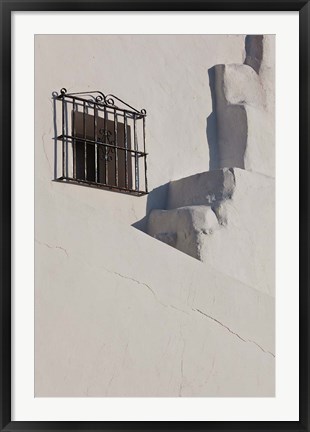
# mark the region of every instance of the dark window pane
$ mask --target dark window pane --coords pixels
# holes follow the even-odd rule
[[[97,157],[98,183],[132,189],[132,164],[135,156],[130,152],[125,150],[125,135],[124,120],[122,115],[118,115],[117,130],[117,141],[115,135],[115,126],[113,120],[105,120],[101,111],[97,121]],[[75,156],[75,165],[76,179],[85,180],[85,143],[84,139],[94,141],[95,137],[94,130],[94,116],[80,111],[76,111],[72,113],[74,117],[75,130],[72,134],[77,138],[74,150]],[[87,173],[86,180],[95,182],[95,144],[86,143],[86,163]],[[131,150],[131,127],[127,124],[127,150]],[[116,169],[118,172],[118,183],[117,185]],[[126,186],[126,176],[128,181]],[[110,146],[103,145],[108,143]],[[113,148],[116,146],[121,148]]]

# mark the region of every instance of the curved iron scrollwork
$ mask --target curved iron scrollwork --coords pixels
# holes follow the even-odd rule
[[[144,109],[139,110],[135,108],[116,96],[112,94],[108,94],[106,95],[102,92],[97,90],[93,91],[82,92],[68,93],[66,88],[61,88],[59,96],[55,91],[53,96],[60,98],[64,97],[81,98],[92,104],[97,104],[98,108],[108,107],[121,110],[132,110],[133,113],[138,114],[142,116],[146,116],[146,110]],[[118,104],[115,102],[117,100]]]
[[[63,156],[55,162],[60,165],[62,175],[56,180],[99,187],[140,196],[148,193],[147,185],[145,137],[146,109],[138,110],[113,94],[105,94],[100,91],[90,91],[69,93],[64,87],[58,92],[53,92],[52,96],[55,101],[55,107],[60,104],[61,110],[61,115],[55,117],[57,122],[61,121],[61,134],[56,137],[62,144],[60,155]]]
[[[109,130],[105,130],[104,128],[100,128],[98,132],[98,142],[107,143],[107,144],[115,146],[116,145],[115,140],[112,139],[113,136],[111,131]],[[110,163],[113,159],[113,155],[115,151],[113,147],[100,146],[99,149],[99,156],[100,160],[104,160]]]

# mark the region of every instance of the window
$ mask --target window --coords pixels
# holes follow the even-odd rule
[[[56,176],[56,180],[83,184],[138,195],[147,194],[145,135],[145,120],[146,114],[145,110],[138,111],[118,98],[112,95],[105,96],[102,92],[73,93],[69,94],[63,88],[59,94],[54,97],[61,105],[61,112],[56,117],[61,116],[62,134],[57,136],[57,140],[61,145],[61,156],[59,156],[59,146],[57,146],[57,169],[60,168],[61,176]]]

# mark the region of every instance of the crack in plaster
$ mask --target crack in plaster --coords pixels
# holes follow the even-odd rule
[[[256,346],[264,352],[268,354],[269,354],[275,358],[275,354],[274,354],[271,352],[264,349],[256,342],[252,340],[248,340],[248,342],[255,344]]]
[[[51,164],[48,156],[46,151],[45,144],[45,137],[51,133],[51,127],[48,132],[43,134],[41,138],[43,146],[42,145],[44,153],[50,168],[51,170]]]
[[[231,333],[236,336],[241,340],[244,342],[246,342],[246,340],[244,339],[238,334],[234,332],[227,326],[219,321],[215,318],[203,312],[198,309],[193,309],[193,311],[196,311],[210,319],[214,321],[218,324],[225,328],[226,329]]]
[[[212,364],[211,368],[207,377],[204,383],[205,387],[206,386],[210,379],[214,370],[215,366],[215,357],[213,357]]]
[[[117,272],[112,271],[105,268],[107,272],[114,274],[120,277],[134,282],[138,284],[146,287],[150,291],[157,302],[161,305],[166,308],[171,308],[183,313],[189,316],[188,312],[187,312],[172,305],[166,304],[159,300],[155,292],[149,285],[145,283],[128,276],[123,275]],[[270,355],[275,358],[275,355],[271,352],[262,348],[259,344],[252,340],[248,340],[243,338],[237,333],[233,331],[227,326],[215,318],[205,313],[198,309],[193,309],[191,311],[198,312],[208,318],[215,322],[223,327],[242,341],[247,343],[252,343],[255,345],[263,352]],[[181,373],[183,373],[183,360],[184,348],[183,350],[181,364],[182,364]],[[183,391],[182,390],[182,384],[181,382],[179,392]],[[185,344],[184,340],[183,338],[184,346]]]
[[[185,340],[183,336],[182,329],[182,323],[180,323],[180,338],[183,345],[180,361],[180,381],[178,397],[182,397],[183,386],[184,380],[184,362],[185,344],[186,346]]]
[[[182,337],[183,343],[183,347],[181,356],[180,369],[181,376],[181,380],[179,388],[179,397],[182,397],[183,386],[184,376],[184,358],[185,346],[185,342],[183,338]]]
[[[35,242],[41,245],[43,245],[49,248],[50,249],[59,249],[63,251],[66,255],[67,257],[69,256],[67,250],[64,248],[60,246],[55,245],[53,246],[43,242],[41,242],[37,240],[35,240]]]
[[[215,357],[213,357],[211,369],[210,369],[208,374],[206,378],[202,383],[197,386],[200,388],[205,388],[207,385],[212,375],[215,368]]]
[[[132,213],[135,219],[135,221],[138,221],[139,219],[136,213],[134,206],[132,204],[131,209]]]
[[[124,367],[126,357],[127,355],[128,348],[129,342],[127,341],[124,351],[123,355],[123,359],[122,363]]]
[[[247,342],[255,344],[261,351],[265,353],[270,355],[275,358],[275,355],[271,352],[263,349],[259,344],[252,340],[248,340],[243,338],[237,333],[233,331],[227,326],[215,318],[205,313],[198,309],[193,309],[193,311],[196,311],[215,322],[223,327],[242,341],[247,343]]]
[[[140,285],[142,285],[146,287],[152,294],[157,301],[165,306],[168,306],[166,305],[165,305],[159,301],[155,293],[151,287],[147,284],[143,282],[140,282],[140,281],[129,276],[124,275],[120,273],[110,270],[106,268],[105,269],[106,271],[112,274],[114,274],[120,277],[134,282]]]
[[[120,277],[131,281],[144,286],[150,291],[157,302],[161,305],[166,308],[171,308],[178,311],[188,315],[188,312],[187,312],[172,305],[166,304],[161,301],[156,294],[152,288],[147,284],[131,277],[129,276],[123,275],[117,272],[104,268],[104,270],[111,274],[114,274]]]
[[[116,368],[114,368],[112,376],[109,381],[108,384],[106,391],[106,395],[105,393],[106,396],[109,394],[110,388],[114,379],[115,379],[116,375]]]
[[[161,303],[166,307],[168,307],[173,309],[179,312],[181,312],[187,315],[189,315],[189,313],[172,305],[168,305]]]

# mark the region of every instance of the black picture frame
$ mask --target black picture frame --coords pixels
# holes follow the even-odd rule
[[[309,414],[309,300],[308,251],[309,219],[308,214],[309,192],[308,184],[309,162],[309,108],[309,1],[299,0],[244,0],[232,1],[224,0],[166,1],[136,0],[76,0],[72,1],[24,0],[15,1],[0,0],[1,26],[1,142],[0,150],[1,174],[1,279],[0,301],[1,315],[0,349],[1,349],[0,392],[1,407],[0,412],[1,431],[53,431],[82,430],[86,431],[111,430],[204,430],[228,431],[232,430],[265,431],[287,430],[296,431],[310,431]],[[300,226],[299,230],[300,248],[300,264],[299,317],[300,334],[299,343],[300,347],[299,406],[299,422],[269,422],[265,421],[241,422],[148,422],[52,421],[11,421],[11,215],[11,52],[11,15],[12,11],[299,11],[299,48],[300,118],[299,122],[300,138],[299,146],[300,152],[300,170],[299,174],[300,186]]]

